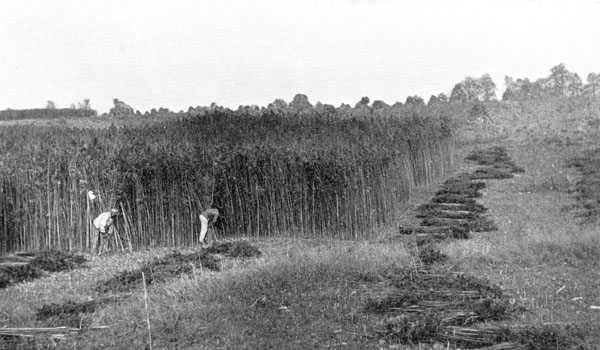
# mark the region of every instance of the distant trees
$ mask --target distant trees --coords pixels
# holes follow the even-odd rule
[[[581,79],[577,73],[575,73],[571,75],[570,74],[567,84],[566,88],[570,96],[578,96],[582,94],[583,92],[583,83]]]
[[[91,104],[90,103],[90,99],[85,99],[81,101],[76,103],[71,103],[69,108],[71,109],[78,110],[85,110],[87,111],[92,110]],[[56,108],[53,101],[49,101],[48,100],[46,109],[52,109]],[[54,106],[53,108],[49,108],[50,103]]]
[[[435,95],[431,95],[428,101],[427,105],[429,106],[434,105],[439,103],[439,99]]]
[[[315,111],[319,114],[323,116],[332,116],[336,114],[336,109],[333,105],[329,104],[324,104],[318,101],[315,105]]]
[[[307,95],[298,93],[294,97],[290,103],[289,106],[291,108],[304,109],[308,109],[313,107],[308,98]]]
[[[78,109],[86,110],[90,110],[92,109],[90,103],[90,99],[84,99],[83,101],[78,103],[77,108]]]
[[[56,109],[56,105],[53,101],[49,100],[48,100],[46,104],[46,109]]]
[[[565,88],[569,79],[570,72],[568,71],[563,63],[560,64],[550,69],[551,74],[547,80],[550,83],[549,86],[553,86],[556,95],[565,95]]]
[[[385,109],[391,106],[388,105],[388,104],[381,100],[374,100],[372,104],[372,108],[375,110]]]
[[[305,114],[306,114],[310,113],[313,109],[313,107],[308,98],[307,95],[298,93],[294,96],[293,100],[289,103],[289,108],[292,113]]]
[[[404,105],[407,106],[421,106],[425,105],[425,104],[424,100],[420,97],[416,95],[414,96],[408,96],[406,100]]]
[[[240,105],[238,108],[237,112],[240,114],[250,115],[251,116],[255,116],[260,115],[261,109],[257,105],[245,106]]]
[[[542,98],[544,95],[544,84],[539,80],[533,83],[527,78],[514,80],[512,77],[505,77],[506,90],[503,94],[502,99],[505,101],[514,99],[518,100],[531,99]]]
[[[592,72],[588,74],[587,79],[587,83],[585,91],[589,92],[592,96],[596,96],[596,92],[600,90],[600,73],[597,74]]]
[[[270,104],[269,104],[267,108],[270,109],[284,110],[288,108],[288,104],[285,100],[281,99],[276,99]]]
[[[124,102],[119,100],[118,98],[114,98],[113,101],[114,107],[110,109],[109,114],[112,117],[118,117],[129,116],[134,115],[134,109],[129,105]],[[155,109],[152,110],[156,111]]]
[[[496,85],[489,74],[486,73],[479,78],[467,77],[462,81],[456,84],[452,90],[450,97],[451,102],[487,101],[496,100]]]
[[[360,108],[362,106],[368,106],[370,102],[370,98],[365,96],[366,97],[362,97],[360,101],[355,105],[355,108]]]
[[[463,84],[461,83],[457,83],[453,88],[450,95],[450,102],[467,102],[468,100],[468,96],[465,88]]]
[[[489,74],[485,73],[479,80],[479,82],[481,86],[482,92],[483,101],[488,101],[495,100],[497,99],[496,94],[496,85]]]
[[[428,106],[445,103],[449,102],[449,100],[448,96],[444,93],[441,93],[436,96],[437,95],[431,95],[427,104]]]
[[[568,70],[562,62],[550,69],[550,75],[532,82],[527,78],[514,80],[512,77],[505,77],[506,90],[502,97],[503,101],[532,99],[547,98],[563,96],[567,97],[572,96],[580,96],[584,95],[595,96],[597,91],[600,91],[600,77],[594,73],[590,73],[587,77],[587,84],[585,85],[579,75]]]

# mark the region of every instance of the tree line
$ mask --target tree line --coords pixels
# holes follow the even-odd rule
[[[337,107],[319,102],[313,105],[308,101],[308,97],[303,94],[297,94],[289,103],[282,99],[277,99],[266,106],[260,107],[256,105],[248,106],[239,106],[235,112],[254,115],[259,115],[268,110],[289,113],[310,113],[329,114],[339,113],[355,115],[400,108],[404,106],[420,106],[453,103],[479,102],[498,101],[497,93],[498,87],[490,75],[486,73],[479,77],[466,77],[461,81],[455,84],[449,94],[443,92],[436,95],[431,95],[427,103],[422,97],[416,95],[408,96],[404,103],[396,102],[390,105],[381,100],[372,100],[366,96],[362,97],[354,106],[343,103]],[[588,73],[585,84],[577,73],[571,72],[561,63],[551,68],[548,76],[532,81],[528,78],[519,78],[515,79],[509,76],[505,76],[504,81],[506,88],[501,97],[501,101],[509,101],[533,99],[541,99],[557,97],[582,96],[595,97],[600,91],[600,73]],[[85,99],[80,102],[71,104],[70,109],[58,109],[53,101],[47,101],[45,110],[56,110],[56,112],[40,113],[38,109],[31,109],[33,117],[28,117],[28,110],[13,111],[7,112],[0,111],[0,119],[53,117],[62,113],[66,116],[97,116],[90,103],[90,99]],[[166,108],[154,108],[143,113],[118,98],[113,98],[113,106],[108,113],[103,113],[101,117],[147,117],[159,115],[181,115],[185,114],[183,110],[178,113],[173,112]],[[189,107],[187,112],[194,114],[204,113],[217,110],[234,112],[233,110],[213,103],[209,106]],[[85,111],[73,114],[70,110]]]

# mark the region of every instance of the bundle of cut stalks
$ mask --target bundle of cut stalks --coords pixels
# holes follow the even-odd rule
[[[426,203],[428,204],[423,204],[417,207],[417,211],[421,212],[428,211],[442,210],[457,211],[467,211],[475,213],[482,213],[488,210],[483,205],[476,203],[469,205],[457,203]]]
[[[526,344],[510,342],[505,341],[511,336],[511,330],[507,327],[493,327],[481,329],[456,326],[445,326],[426,324],[418,325],[413,323],[410,329],[406,329],[403,324],[406,323],[400,318],[398,318],[398,324],[393,327],[387,326],[385,329],[379,328],[374,329],[376,333],[384,334],[388,337],[398,337],[402,339],[408,336],[412,340],[424,341],[436,343],[446,343],[450,342],[458,345],[462,347],[475,348],[481,350],[523,350],[528,348]],[[428,326],[429,329],[417,329],[418,326],[424,327]],[[419,337],[427,333],[427,337]],[[413,339],[417,337],[421,339]]]
[[[74,314],[90,313],[95,311],[100,305],[130,297],[133,293],[124,293],[117,295],[110,295],[82,302],[78,302],[68,301],[62,304],[54,303],[44,305],[40,308],[37,309],[37,319],[41,320],[53,317],[60,317],[65,315]]]
[[[79,328],[59,327],[53,327],[51,328],[0,328],[0,336],[25,337],[30,338],[36,336],[44,336],[51,339],[66,339],[67,335],[75,334],[79,333],[80,329]]]
[[[430,315],[418,318],[403,315],[389,318],[375,327],[374,331],[387,338],[396,338],[402,341],[437,343],[452,343],[459,347],[481,350],[514,350],[537,349],[564,349],[579,348],[585,336],[573,324],[544,324],[535,326],[529,325],[496,325],[477,328],[444,324],[443,321],[437,320]]]

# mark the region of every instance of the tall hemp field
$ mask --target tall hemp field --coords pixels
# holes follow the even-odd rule
[[[121,210],[118,227],[123,240],[117,242],[126,248],[137,249],[150,245],[177,246],[197,244],[200,225],[198,214],[207,207],[216,207],[223,214],[216,226],[219,236],[237,235],[264,237],[280,235],[322,235],[349,238],[362,237],[393,220],[401,203],[407,199],[413,186],[426,183],[444,173],[451,166],[452,144],[448,118],[443,115],[444,109],[422,106],[389,109],[375,113],[371,110],[302,113],[269,109],[250,114],[221,109],[199,114],[193,113],[174,115],[172,121],[139,128],[80,129],[60,127],[8,126],[0,128],[0,252],[43,249],[91,250],[94,238],[92,221],[100,213],[114,207]],[[98,197],[91,201],[87,191],[92,191]]]

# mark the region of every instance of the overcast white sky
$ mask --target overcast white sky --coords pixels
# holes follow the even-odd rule
[[[600,72],[600,0],[559,1],[537,0],[352,0],[311,1],[303,0],[128,1],[23,0],[0,2],[0,109],[43,108],[49,99],[62,108],[89,97],[92,106],[101,113],[108,111],[115,96],[142,111],[163,106],[177,111],[191,106],[217,104],[233,108],[243,105],[266,105],[279,97],[290,102],[296,93],[305,93],[313,104],[318,101],[338,105],[343,102],[354,105],[363,96],[383,100],[390,104],[416,94],[427,100],[431,94],[447,93],[464,77],[490,73],[502,93],[504,76],[538,78],[549,75],[549,68],[563,62],[570,71],[579,73],[584,80],[589,72]]]

